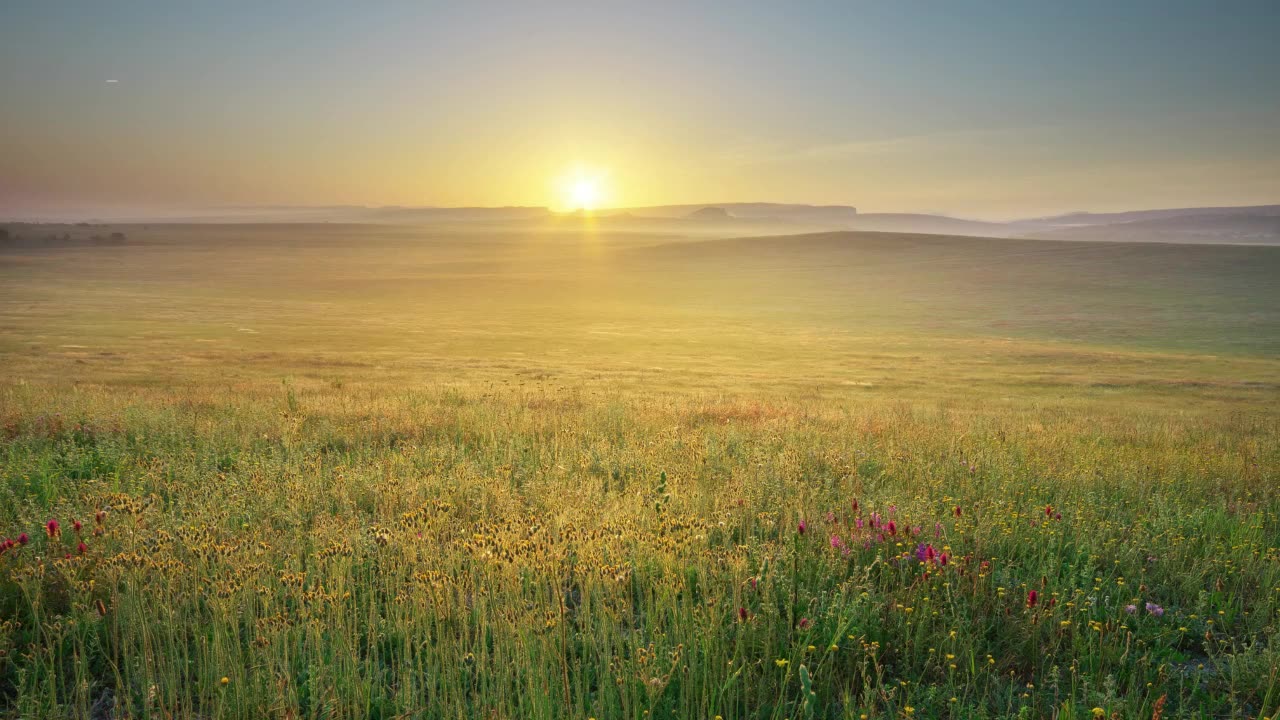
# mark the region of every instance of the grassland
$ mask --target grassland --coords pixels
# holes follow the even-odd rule
[[[1280,248],[1103,244],[866,234],[709,241],[646,233],[602,233],[576,222],[477,230],[358,226],[161,226],[125,228],[128,245],[0,252],[0,538],[28,538],[0,555],[0,717],[830,718],[977,717],[1259,718],[1280,711]]]

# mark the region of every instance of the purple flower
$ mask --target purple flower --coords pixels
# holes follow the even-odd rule
[[[1137,613],[1137,608],[1135,604],[1130,604],[1125,607],[1125,612],[1131,615]]]
[[[1145,605],[1146,610],[1151,614],[1157,617],[1161,617],[1164,613],[1164,608],[1156,604],[1148,602]]]

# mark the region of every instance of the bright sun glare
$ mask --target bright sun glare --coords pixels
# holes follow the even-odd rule
[[[589,179],[579,179],[574,183],[571,194],[573,203],[577,208],[587,210],[594,209],[599,199],[599,187],[596,181]]]
[[[587,211],[598,209],[605,200],[605,190],[602,176],[597,174],[589,174],[578,172],[566,178],[562,187],[562,203],[565,210],[576,211],[582,210]]]

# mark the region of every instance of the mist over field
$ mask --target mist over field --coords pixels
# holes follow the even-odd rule
[[[379,718],[582,720],[1265,719],[1280,717],[1280,89],[1280,17],[1271,3],[965,3],[939,4],[535,3],[14,4],[0,16],[0,604],[0,719]]]

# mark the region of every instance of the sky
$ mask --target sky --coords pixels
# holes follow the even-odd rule
[[[373,2],[7,2],[0,10],[0,215],[144,213],[243,205],[567,206],[566,187],[581,177],[596,183],[601,203],[612,206],[759,201],[851,204],[866,212],[939,212],[963,217],[1005,219],[1072,211],[1280,203],[1280,1],[888,2]]]

